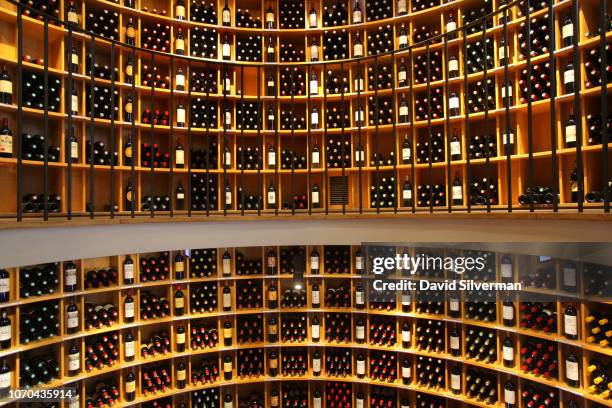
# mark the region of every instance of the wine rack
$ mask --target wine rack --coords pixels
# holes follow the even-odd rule
[[[10,268],[0,271],[3,279],[8,279],[8,292],[2,294],[0,327],[3,357],[9,370],[19,367],[20,375],[10,375],[12,386],[52,387],[63,383],[78,388],[81,403],[99,400],[122,407],[135,402],[144,406],[175,405],[217,407],[224,401],[278,401],[280,406],[304,406],[318,398],[336,395],[347,403],[368,399],[376,406],[401,406],[428,401],[442,407],[458,402],[478,406],[512,401],[512,395],[527,400],[567,401],[558,407],[599,407],[608,404],[605,384],[610,357],[609,308],[604,298],[611,292],[593,277],[601,276],[603,266],[551,258],[449,249],[448,254],[487,257],[485,270],[469,277],[483,282],[502,278],[524,282],[526,292],[546,290],[560,296],[558,301],[488,300],[483,293],[467,293],[458,308],[443,300],[421,300],[405,293],[388,293],[380,298],[368,294],[363,309],[358,301],[364,290],[362,271],[357,270],[357,258],[362,256],[361,248],[341,245],[294,247],[212,248],[112,256]],[[54,270],[53,291],[37,284],[40,293],[30,294],[28,282],[39,280]],[[379,254],[433,254],[432,249],[386,247]],[[292,267],[307,270],[301,290],[296,288]],[[72,335],[66,332],[75,307],[77,326]],[[456,278],[451,271],[433,271],[440,278]],[[287,388],[290,380],[303,380],[302,388]],[[134,322],[128,321],[128,303],[133,301]],[[588,300],[567,301],[587,293]],[[265,387],[254,385],[266,378]]]

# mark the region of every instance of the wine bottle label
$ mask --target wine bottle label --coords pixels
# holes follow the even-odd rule
[[[232,402],[228,402],[224,401],[223,406],[223,408],[233,408],[233,404]]]
[[[563,281],[565,286],[574,287],[575,287],[577,283],[576,276],[576,269],[571,267],[564,267],[563,270]]]
[[[274,205],[276,202],[276,193],[273,191],[271,191],[267,193],[267,200],[269,205]]]
[[[402,367],[402,377],[405,378],[411,378],[411,368],[410,366],[408,367]]]
[[[459,101],[458,97],[451,97],[449,100],[449,108],[452,109],[458,109],[459,107]]]
[[[313,408],[321,408],[321,404],[322,402],[320,397],[315,397],[313,400]]]
[[[183,308],[184,306],[184,297],[176,297],[175,300],[175,308]]]
[[[184,86],[185,84],[185,76],[181,74],[177,74],[176,77],[176,85],[179,86]]]
[[[312,337],[313,339],[317,339],[320,338],[320,326],[318,325],[312,325]]]
[[[179,18],[184,18],[185,16],[185,7],[181,5],[177,5],[176,8],[176,17]]]
[[[318,152],[312,152],[312,164],[319,164],[320,162],[320,153]]]
[[[309,90],[311,95],[316,95],[318,92],[318,81],[316,80],[311,80],[309,83]]]
[[[226,308],[230,308],[231,306],[231,293],[224,293],[223,296],[223,307]]]
[[[175,263],[174,268],[176,272],[184,272],[184,262],[182,261],[178,261],[176,262]],[[178,195],[177,196],[178,198]]]
[[[503,346],[503,359],[507,361],[513,361],[514,357],[514,351],[513,347]]]
[[[230,57],[231,51],[229,43],[224,43],[222,46],[222,53],[223,57]]]
[[[268,81],[267,84],[268,87],[273,88],[274,86],[274,81]]]
[[[127,158],[131,158],[132,156],[132,147],[130,146],[131,147],[126,147],[124,153],[125,157]]]
[[[222,263],[222,267],[223,275],[230,275],[231,271],[230,269],[231,267],[231,259],[223,259]],[[231,202],[231,194],[230,196],[230,204]],[[227,192],[226,194],[226,201],[227,199]]]
[[[359,270],[363,269],[363,257],[359,256],[357,257],[356,258],[356,269]],[[363,159],[363,150],[362,152],[361,159],[362,161]],[[363,300],[362,298],[362,302],[363,304]]]
[[[231,81],[229,77],[227,78],[225,78],[223,83],[224,89],[225,91],[229,92],[231,89]]]
[[[501,277],[504,278],[512,278],[513,274],[512,264],[504,263],[502,264],[501,265]]]
[[[68,359],[68,370],[71,371],[76,371],[80,369],[80,357],[79,353],[75,353],[77,354],[69,354]]]
[[[565,70],[563,75],[564,79],[564,84],[569,84],[574,82],[574,70],[572,69],[568,70]]]
[[[499,47],[498,51],[498,55],[500,60],[504,59],[506,57],[505,50],[505,45],[503,45]]]
[[[74,112],[78,112],[78,104],[79,106],[78,100],[78,96],[76,95],[72,95],[71,100],[71,110]]]
[[[79,151],[78,144],[77,142],[71,142],[71,158],[78,159],[79,155]]]
[[[276,257],[268,257],[267,260],[267,266],[271,268],[276,267]]]
[[[318,270],[319,268],[319,260],[318,256],[311,256],[310,259],[311,270]]]
[[[127,381],[125,387],[125,391],[126,393],[130,393],[135,392],[136,387],[136,383],[135,380],[133,381]]]
[[[451,311],[459,311],[459,302],[457,299],[453,299],[452,301],[451,299],[449,306]]]
[[[67,313],[67,327],[70,328],[74,328],[78,327],[79,320],[78,311],[72,311]]]
[[[356,303],[360,305],[364,304],[364,292],[360,291],[357,291],[356,294]]]
[[[275,152],[268,152],[268,163],[270,166],[274,166],[276,165],[275,158],[276,160],[276,156]]]
[[[454,390],[460,390],[461,386],[461,376],[458,374],[451,374],[451,388]]]
[[[360,110],[355,111],[355,121],[358,122],[363,122],[364,118],[364,111],[360,109]]]
[[[314,359],[313,360],[313,372],[317,373],[321,371],[321,360],[316,358]]]
[[[71,63],[75,65],[78,65],[79,61],[79,56],[77,54],[73,53],[71,55]]]
[[[411,302],[410,294],[408,293],[402,293],[401,298],[401,302],[403,306],[409,306]],[[410,189],[407,191],[410,191],[410,199],[412,196],[412,192]]]
[[[277,291],[270,291],[269,290],[268,295],[269,300],[274,301],[276,301],[278,297],[277,296]]]
[[[231,151],[230,153],[229,151],[224,154],[224,164],[227,165],[231,165]]]
[[[225,195],[225,204],[230,205],[232,204],[232,197],[231,192],[226,192]]]
[[[67,408],[80,408],[80,397],[78,393],[70,398],[69,397]]]
[[[126,302],[125,305],[125,317],[127,318],[134,317],[134,302]]]
[[[177,344],[184,344],[185,342],[186,337],[186,333],[177,333],[176,336],[176,340]]]
[[[577,318],[576,316],[568,315],[566,314],[564,318],[565,332],[565,334],[572,335],[574,336],[577,335]]]
[[[359,360],[358,358],[357,363],[357,374],[360,375],[364,375],[365,373],[365,360]]]
[[[266,13],[266,23],[274,23],[274,14],[272,13]]]
[[[125,264],[124,267],[124,279],[133,279],[134,277],[134,265],[132,264]]]
[[[402,192],[402,196],[404,200],[408,200],[412,199],[412,191],[409,189],[404,189]]]
[[[178,370],[177,373],[177,380],[180,381],[184,381],[186,378],[186,370],[182,369],[184,370]]]
[[[185,123],[185,109],[179,108],[177,110],[177,123]]]
[[[399,45],[407,45],[408,40],[407,39],[407,35],[404,34],[399,36]]]
[[[5,326],[0,326],[0,341],[4,341],[12,339],[11,338],[11,326],[10,324]]]
[[[131,191],[127,191],[126,194],[126,200],[130,202],[132,201],[133,192]]]
[[[516,394],[514,390],[510,390],[506,389],[504,391],[504,399],[507,405],[508,404],[515,404],[516,402]]]
[[[317,15],[315,14],[310,14],[309,17],[309,25],[312,29],[313,28],[317,27],[318,23],[317,19]]]
[[[570,380],[574,381],[578,381],[579,379],[579,370],[578,363],[576,362],[571,362],[566,360],[566,377]]]
[[[565,127],[566,135],[566,143],[575,142],[576,142],[576,126],[574,125],[569,125]]]
[[[449,72],[458,71],[459,69],[458,64],[458,60],[454,59],[450,60],[449,61]]]
[[[398,79],[400,82],[405,81],[406,81],[407,77],[407,72],[404,70],[402,70],[398,72]]]
[[[562,37],[563,39],[572,37],[573,35],[573,23],[569,23],[571,24],[567,24],[562,27]]]
[[[313,191],[312,194],[312,200],[313,204],[318,204],[319,202],[319,192],[315,191]]]
[[[316,112],[312,112],[311,115],[311,125],[314,126],[318,126],[319,122],[318,117],[318,113]]]
[[[131,65],[127,65],[125,69],[125,72],[126,76],[133,76],[133,66]]]
[[[269,334],[276,335],[277,333],[277,326],[275,325],[270,325],[268,329],[269,333]]]
[[[360,340],[364,339],[365,337],[365,326],[357,326],[356,329],[356,338]]]
[[[230,11],[228,10],[223,10],[222,15],[222,19],[223,23],[230,23]]]
[[[457,200],[461,200],[462,198],[462,187],[460,186],[453,186],[452,189],[452,198]]]
[[[362,21],[362,12],[359,10],[355,10],[353,13],[353,23],[361,23]]]
[[[184,165],[185,160],[184,157],[184,150],[176,150],[175,153],[175,161],[177,165]]]
[[[8,373],[4,373],[0,374],[0,389],[4,389],[10,387],[11,385],[11,372],[6,372]]]
[[[310,59],[313,60],[318,60],[318,47],[313,45],[310,50]]]
[[[270,46],[268,47],[267,48],[267,53],[271,55],[275,54],[274,53],[274,47]]]
[[[514,134],[512,133],[508,134],[504,133],[503,136],[503,144],[514,144]]]
[[[456,30],[457,26],[455,21],[448,21],[446,27],[446,32],[448,32]]]
[[[127,102],[124,109],[126,113],[132,113],[132,102]]]
[[[65,284],[68,285],[76,285],[77,282],[76,269],[70,268],[72,269],[66,269],[65,272]],[[0,280],[0,292],[3,292],[2,288],[3,288],[2,280]]]
[[[128,341],[130,342],[125,342],[125,356],[127,357],[131,357],[135,355],[135,341]]]
[[[459,142],[458,141],[454,141],[450,143],[451,156],[452,155],[460,155],[461,153],[461,147]]]
[[[455,336],[451,336],[450,339],[450,345],[451,349],[458,350],[460,347],[460,341],[459,337]]]
[[[10,94],[12,94],[12,82],[8,80],[0,80],[0,92]]]
[[[510,86],[502,86],[501,89],[501,93],[502,99],[505,98],[506,98],[506,89],[508,90],[508,94],[507,92],[508,97],[512,97],[512,87]]]
[[[67,18],[68,22],[75,24],[77,24],[79,23],[78,19],[78,15],[76,12],[70,11],[68,12],[67,13]]]
[[[278,359],[274,358],[276,359],[270,359],[269,364],[269,368],[274,369],[278,368]]]
[[[400,106],[399,111],[400,116],[407,116],[408,114],[408,107],[406,106]]]
[[[320,291],[318,290],[314,290],[316,291],[312,291],[311,298],[312,304],[316,304],[316,305],[320,304]]]
[[[13,140],[11,135],[0,135],[0,153],[5,153],[12,154],[13,152]]]
[[[223,332],[224,336],[224,338],[228,339],[232,337],[232,329],[230,328],[224,328]]]
[[[513,320],[514,318],[514,310],[512,306],[506,306],[504,305],[502,309],[502,313],[504,321],[505,320]]]
[[[224,362],[223,367],[224,371],[227,372],[231,372],[232,370],[232,362]]]
[[[358,43],[354,45],[354,57],[362,57],[363,55],[363,45]]]
[[[355,91],[363,91],[364,89],[364,82],[362,78],[358,78],[354,80],[355,84]]]
[[[131,26],[129,27],[127,27],[126,33],[127,37],[132,38],[136,37],[135,36],[135,28]]]
[[[404,342],[410,341],[411,333],[410,331],[406,330],[402,330],[402,341],[406,341]]]

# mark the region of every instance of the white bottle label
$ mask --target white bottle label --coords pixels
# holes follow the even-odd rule
[[[503,319],[508,320],[513,320],[514,318],[514,310],[512,306],[503,306],[502,311]]]
[[[181,108],[178,108],[177,111],[177,123],[184,123],[186,122],[185,117],[185,109]]]
[[[512,97],[512,87],[510,86],[502,86],[501,89],[501,93],[502,99],[505,98],[506,98],[506,88],[508,91],[508,97]]]
[[[516,404],[516,395],[515,391],[505,389],[504,392],[504,399],[507,404]]]
[[[231,126],[231,111],[230,113],[229,111],[225,113],[225,124],[229,126],[230,124]],[[228,154],[229,156],[229,153],[225,153]]]
[[[231,81],[229,77],[228,77],[224,79],[223,83],[224,89],[225,91],[230,92],[231,88]]]
[[[358,162],[364,162],[364,152],[361,150],[356,150],[355,155],[355,161]]]
[[[407,7],[406,2],[407,4],[406,0],[399,0],[398,3],[398,13],[406,13],[407,11]]]
[[[317,16],[316,13],[314,14],[310,14],[309,17],[309,24],[310,28],[316,28],[318,24],[317,20]]]
[[[12,155],[13,151],[13,141],[12,136],[8,135],[0,135],[0,153],[7,153]]]
[[[315,45],[311,45],[310,52],[310,59],[313,61],[318,60],[318,47]]]
[[[315,191],[313,191],[312,194],[312,200],[313,204],[318,204],[319,202],[319,192]]]
[[[233,408],[233,403],[231,402],[224,402],[223,404],[223,408]]]
[[[231,205],[232,203],[232,196],[231,192],[226,192],[225,195],[225,204],[227,205]]]
[[[574,70],[572,69],[568,70],[565,70],[564,73],[564,84],[569,84],[574,82]]]
[[[80,356],[77,352],[77,354],[69,354],[68,363],[68,367],[69,371],[76,371],[80,369]]]
[[[460,390],[461,386],[461,376],[458,374],[451,374],[451,388],[454,390]]]
[[[410,293],[402,293],[401,297],[401,301],[402,305],[404,305],[409,306],[411,302]],[[412,198],[412,191],[410,189],[408,190],[410,193],[410,197],[408,198]]]
[[[312,328],[312,338],[317,339],[320,337],[320,326],[318,325],[313,325]],[[314,304],[314,301],[313,302]]]
[[[176,17],[185,17],[185,7],[181,5],[177,5],[176,8]]]
[[[452,189],[452,198],[457,200],[461,200],[462,198],[462,187],[460,186],[453,186]]]
[[[411,378],[411,368],[410,366],[408,367],[402,367],[402,377],[405,378]]]
[[[78,24],[78,14],[75,12],[71,11],[67,13],[67,20],[71,23]]]
[[[450,345],[451,349],[455,349],[456,350],[460,348],[460,341],[459,337],[455,336],[451,336],[450,339]]]
[[[356,338],[361,340],[365,338],[365,326],[357,326],[356,329]]]
[[[407,77],[407,72],[404,70],[402,70],[398,72],[398,79],[401,83],[401,81],[406,81]]]
[[[131,357],[135,355],[135,341],[130,341],[125,343],[125,356],[127,357]]]
[[[127,303],[126,301],[125,306],[125,317],[127,318],[134,317],[134,302],[131,302]]]
[[[501,263],[501,277],[504,278],[510,278],[514,275],[513,274],[512,264],[503,263],[502,265]]]
[[[77,54],[73,53],[71,55],[71,63],[75,65],[78,65],[79,61],[79,56]]]
[[[408,114],[408,107],[406,106],[400,106],[399,111],[400,116],[407,116]]]
[[[0,92],[1,92],[13,95],[12,94],[12,82],[7,80],[0,80]]]
[[[359,110],[355,111],[355,121],[358,122],[363,121],[364,119],[364,111],[362,110]]]
[[[272,205],[276,204],[276,195],[275,191],[271,191],[267,193],[267,196],[268,204]]]
[[[355,91],[363,91],[364,89],[364,82],[362,78],[358,78],[354,80],[355,86]]]
[[[410,160],[411,156],[411,149],[409,148],[403,148],[402,151],[402,158],[405,162],[406,161]]]
[[[360,305],[364,304],[364,292],[360,291],[356,292],[356,302],[359,306]]]
[[[579,369],[578,364],[577,362],[571,362],[566,360],[566,376],[569,380],[578,381],[579,377],[579,372],[578,374]]]
[[[223,10],[222,15],[223,24],[224,23],[230,23],[230,12],[228,8],[227,10]]]
[[[362,14],[360,10],[358,10],[353,12],[353,23],[361,23],[362,21]]]
[[[184,150],[176,150],[175,155],[175,160],[177,165],[184,165],[185,160],[184,159]]]
[[[503,136],[503,143],[506,144],[514,144],[514,134],[512,133],[508,134],[504,133]]]
[[[4,373],[0,374],[0,388],[3,389],[10,387],[11,383],[11,372],[6,372],[8,373]]]
[[[0,341],[5,341],[11,339],[11,325],[6,325],[8,326],[0,326]]]
[[[276,164],[276,160],[275,162],[276,156],[275,152],[268,151],[268,162],[269,166],[275,166]]]
[[[223,307],[226,308],[231,308],[231,293],[224,293],[223,296]]]
[[[124,267],[124,279],[133,279],[134,277],[134,265],[132,264],[125,264]]]
[[[224,164],[229,166],[230,164],[231,166],[231,151],[230,153],[229,151],[224,154]]]
[[[79,155],[79,151],[78,144],[77,142],[71,142],[71,158],[76,159],[78,159]]]
[[[363,269],[363,257],[359,256],[357,257],[356,258],[356,269],[360,270]],[[362,152],[361,158],[363,161],[363,150]]]
[[[178,344],[185,344],[186,334],[184,333],[177,333],[176,338],[177,345]]]
[[[358,408],[364,408],[364,400],[362,399],[356,399],[356,402],[355,407]]]
[[[566,143],[573,142],[577,141],[576,140],[576,126],[574,125],[569,125],[565,127],[566,131]]]
[[[505,45],[503,45],[499,47],[498,52],[499,58],[500,60],[505,58]]]
[[[459,101],[458,97],[451,97],[449,100],[449,107],[450,109],[459,108]]]
[[[460,70],[459,69],[458,64],[458,60],[454,59],[450,60],[449,61],[449,72],[456,71]]]
[[[451,311],[459,311],[459,302],[457,299],[453,299],[452,301],[451,299],[449,306]]]
[[[318,152],[313,152],[312,155],[312,163],[315,164],[319,164],[320,162],[320,153]]]
[[[573,36],[573,23],[569,23],[571,24],[564,25],[562,28],[562,37],[563,39],[568,38]]]
[[[78,112],[78,96],[76,95],[72,95],[71,100],[71,108],[73,112]]]
[[[223,367],[224,372],[232,372],[232,362],[224,362]]]
[[[576,276],[576,269],[572,267],[564,267],[563,270],[563,281],[565,285],[571,287],[575,287],[577,283]]]
[[[79,318],[78,315],[78,311],[67,312],[67,327],[70,328],[74,328],[78,327],[78,322]]]
[[[577,316],[565,315],[564,319],[565,333],[569,335],[577,335]]]
[[[318,256],[311,256],[310,258],[311,270],[318,270],[319,268],[319,260]]]
[[[319,397],[315,397],[313,400],[313,408],[321,408],[321,398]]]
[[[503,359],[509,361],[513,361],[514,357],[514,351],[513,347],[503,346]]]
[[[404,200],[408,200],[412,199],[412,191],[410,189],[406,189],[402,191],[402,196]]]
[[[309,88],[311,96],[312,95],[316,95],[318,92],[318,81],[316,80],[312,80],[308,83],[310,84],[310,88]]]
[[[222,263],[223,275],[230,275],[231,271],[230,269],[231,267],[231,259],[223,259]]]
[[[457,26],[455,21],[448,21],[446,27],[446,32],[448,32],[456,30]]]
[[[357,360],[357,374],[360,375],[364,375],[365,373],[365,360],[359,361],[361,360]]]
[[[405,45],[407,45],[407,36],[404,34],[399,36],[399,44],[400,46]]]
[[[185,76],[181,74],[177,74],[176,77],[176,85],[179,86],[184,86],[185,84]]]
[[[321,360],[316,358],[314,359],[313,360],[313,372],[315,372],[316,373],[321,371]]]
[[[222,47],[222,54],[224,58],[227,57],[229,58],[230,56],[230,47],[229,43],[224,43]]]
[[[456,141],[454,141],[450,143],[451,156],[452,155],[460,155],[461,153],[461,151],[460,142]]]
[[[411,332],[407,330],[403,330],[402,333],[402,341],[405,342],[410,342]]]
[[[363,45],[361,44],[355,44],[354,47],[354,57],[359,57],[363,56]]]

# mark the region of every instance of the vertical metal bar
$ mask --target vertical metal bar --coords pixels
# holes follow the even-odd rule
[[[378,106],[378,57],[376,54],[374,57],[374,77],[376,78],[375,83],[375,94],[374,98],[375,108],[374,116],[375,124],[375,151],[376,185],[376,191],[377,195],[376,206],[376,212],[380,214],[380,201],[379,197],[380,191],[380,181],[379,158],[379,151],[378,128],[378,121],[379,117]],[[370,203],[372,199],[370,196]]]
[[[504,136],[502,135],[501,145],[502,145],[506,155],[506,172],[507,177],[506,181],[507,185],[507,209],[508,213],[512,213],[512,180],[511,175],[512,171],[511,154],[509,147],[505,146],[510,144],[510,103],[506,103],[505,104],[505,131],[506,143],[504,143]],[[508,96],[510,91],[509,76],[509,60],[510,56],[509,52],[508,33],[508,6],[505,6],[503,11],[504,19],[503,25],[504,47],[504,81],[505,95],[507,96],[508,102],[510,102],[510,98]],[[515,137],[513,134],[513,143]],[[518,98],[514,97],[513,100]]]
[[[192,73],[191,59],[187,59],[187,72],[188,84],[187,91],[188,95],[186,105],[186,109],[188,109],[188,113],[186,118],[187,122],[187,140],[189,148],[189,161],[185,162],[188,167],[188,180],[187,184],[188,188],[187,201],[187,213],[188,217],[192,217],[192,176],[193,158],[192,135],[191,126],[192,128],[192,105],[191,100],[193,71]],[[206,154],[207,166],[208,168],[209,147],[206,145]],[[205,76],[206,80],[206,85],[208,88],[208,76]],[[208,118],[208,111],[207,116]]]
[[[550,72],[552,73],[550,76],[550,121],[551,143],[551,177],[554,201],[553,199],[553,212],[558,212],[558,203],[556,199],[559,191],[557,153],[556,111],[556,60],[554,55],[556,30],[550,28],[549,33],[550,39],[549,56]],[[549,17],[548,22],[548,26],[552,28],[554,25],[555,20],[554,5],[554,0],[549,0],[548,8],[549,7],[548,13]]]
[[[241,203],[242,207],[241,211],[241,215],[244,215],[245,207],[245,200],[244,177],[244,153],[244,119],[246,115],[245,113],[244,94],[244,67],[242,64],[240,67],[240,73],[241,77],[240,84],[241,95],[240,97],[242,114],[241,117],[240,143],[241,151],[240,160],[241,164],[240,179],[240,186],[243,193],[241,199]],[[265,146],[262,151],[262,154],[265,154]]]
[[[574,37],[573,50],[574,78],[574,113],[580,124],[576,126],[576,143],[578,195],[577,199],[578,203],[578,212],[583,212],[584,194],[584,176],[582,150],[582,130],[581,103],[580,90],[582,86],[581,82],[580,67],[580,57],[579,38],[580,34],[579,1],[573,0],[572,10],[573,18],[573,39]],[[607,131],[607,118],[602,117],[602,131]],[[604,37],[606,32],[604,31],[599,34]],[[606,66],[602,66],[602,71],[606,70]]]
[[[361,59],[358,59],[357,62],[358,84],[357,95],[357,106],[358,139],[358,146],[362,146],[362,122],[361,118],[362,110],[362,106],[361,91],[362,85],[365,86],[365,75],[363,75],[361,67]],[[357,163],[358,167],[358,174],[359,184],[358,188],[359,200],[359,213],[362,214],[363,212],[363,193],[362,164],[360,159]]]
[[[259,200],[261,193],[261,173],[264,162],[265,152],[265,144],[262,137],[261,132],[263,123],[262,119],[262,115],[265,115],[265,109],[263,103],[261,99],[261,92],[262,72],[261,67],[259,64],[257,67],[257,95],[258,111],[257,122],[258,120],[257,129],[257,136],[258,144],[262,149],[262,157],[260,162],[257,167],[257,198],[258,202],[257,207],[257,216],[261,215],[261,206]],[[278,113],[275,111],[275,120]]]
[[[413,77],[413,58],[412,47],[410,47],[408,51],[409,58],[408,69],[409,93],[409,101],[408,105],[410,122],[410,139],[412,146],[416,145],[414,138],[414,123],[415,119],[414,108],[414,100]],[[411,173],[412,203],[412,213],[416,213],[416,193],[415,170],[415,154],[411,154]]]
[[[170,98],[169,121],[170,130],[169,133],[170,146],[169,175],[170,182],[169,185],[170,209],[170,217],[174,217],[174,202],[175,198],[174,189],[174,166],[176,158],[175,151],[173,133],[173,125],[175,108],[174,103],[174,59],[172,53],[170,56]]]
[[[43,119],[43,129],[44,134],[43,147],[44,166],[43,185],[44,192],[43,197],[43,202],[44,220],[48,221],[49,175],[48,157],[49,119],[49,104],[48,100],[49,86],[49,68],[48,64],[49,50],[49,23],[47,15],[43,15],[43,37],[44,55],[43,88],[44,92],[43,101],[44,106]]]
[[[306,119],[308,124],[307,129],[307,145],[306,150],[308,171],[307,174],[307,186],[308,208],[308,214],[311,215],[313,203],[312,202],[312,189],[311,180],[312,162],[311,139],[311,132],[312,122],[311,124],[312,112],[311,114],[312,109],[310,97],[310,92],[307,92],[307,102],[306,107],[307,117]],[[309,63],[306,67],[306,79],[309,80],[310,76],[310,71],[311,67]]]
[[[491,174],[490,167],[489,148],[488,150],[489,142],[489,98],[489,89],[487,81],[488,75],[487,45],[486,43],[487,19],[483,18],[483,29],[482,33],[483,37],[483,66],[484,84],[485,106],[484,110],[485,140],[486,145],[485,152],[485,160],[486,174],[488,183],[485,191],[486,205],[487,212],[491,212],[490,197],[490,190]],[[471,180],[467,179],[466,187],[467,199],[471,205]],[[469,156],[469,151],[468,153],[469,144],[466,148],[466,155]],[[495,76],[492,80],[495,81]]]
[[[327,108],[328,110],[327,101],[327,90],[325,86],[323,88],[323,108],[321,114],[323,120],[324,118],[324,142],[325,146],[322,146],[321,151],[327,151],[326,149],[328,141],[328,131]],[[329,213],[329,207],[328,203],[330,202],[329,189],[328,166],[328,156],[325,159],[325,195],[326,199],[325,210],[325,214],[328,215]],[[325,70],[325,64],[323,64],[323,70]],[[322,116],[325,115],[325,117]]]
[[[340,75],[341,97],[341,104],[340,108],[342,121],[341,120],[342,136],[343,141],[342,146],[342,150],[341,148],[343,158],[341,162],[342,166],[342,179],[344,180],[346,176],[345,156],[346,156],[345,142],[347,138],[345,131],[345,99],[343,82],[344,74],[344,65],[341,61],[340,67],[341,71]],[[346,203],[343,199],[342,204],[342,214],[346,214]],[[326,87],[327,82],[325,78],[326,69],[324,69],[323,74],[323,87],[327,88]],[[348,187],[347,189],[347,195],[348,193]],[[349,126],[350,128],[350,121]]]
[[[431,71],[430,67],[431,65],[430,44],[428,40],[426,43],[426,53],[427,71],[426,75],[427,95],[427,112],[428,134],[429,146],[428,169],[429,198],[430,203],[429,207],[430,213],[433,213],[433,163],[432,140],[431,117],[432,113],[431,104]]]
[[[450,111],[449,104],[446,103],[445,115],[446,139],[445,147],[446,157],[446,178],[448,181],[446,187],[446,193],[447,197],[451,197],[452,188],[450,183],[451,177],[450,140],[451,136],[450,121]],[[444,94],[449,96],[449,72],[448,37],[445,33],[444,38],[445,72],[444,76],[445,80],[444,88]],[[452,200],[448,199],[447,202],[447,209],[448,213],[452,213]],[[467,155],[469,153],[466,148]]]
[[[130,177],[132,183],[135,184],[135,175],[136,157],[135,152],[140,151],[138,159],[142,162],[142,150],[141,152],[136,141],[136,111],[134,105],[134,101],[136,101],[136,75],[137,69],[134,69],[134,64],[132,70],[131,96],[133,105],[132,108],[131,135],[132,143],[132,155]],[[142,191],[141,185],[139,185],[139,192],[132,192],[132,195],[130,213],[131,218],[135,217],[136,204],[135,200]],[[132,64],[136,63],[136,58],[135,47],[131,46],[131,54]],[[139,102],[138,109],[143,109]]]
[[[397,167],[398,160],[402,157],[397,135],[396,120],[392,121],[393,144],[395,152],[397,153],[393,162],[393,172],[395,179],[395,183],[396,183],[394,191],[395,195],[394,213],[397,213],[401,194],[401,183],[399,179],[399,171]],[[396,95],[395,91],[396,89],[395,80],[396,76],[395,65],[395,50],[391,50],[391,88],[392,92],[391,105],[391,109],[394,116],[397,111],[396,106]]]
[[[72,153],[70,135],[73,135],[72,124],[72,109],[67,109],[68,114],[67,125],[67,132],[66,132],[64,145],[67,156],[67,191],[66,195],[67,213],[67,219],[72,220]],[[68,31],[67,42],[68,54],[70,57],[67,58],[68,74],[68,84],[65,101],[70,101],[73,87],[73,76],[71,63],[71,52],[73,45],[73,37],[72,24],[67,24]]]
[[[224,63],[223,66],[224,74],[222,78],[223,105],[222,115],[223,143],[222,158],[221,162],[223,169],[224,181],[223,186],[227,180],[227,171],[228,163],[226,163],[226,149],[228,148],[227,143],[227,127],[225,123],[226,119],[225,115],[227,107],[227,91],[225,87],[225,79],[228,69],[227,64]],[[223,208],[223,213],[225,217],[227,214],[227,210],[224,199]]]
[[[602,127],[603,163],[603,184],[604,212],[610,212],[610,188],[608,185],[609,180],[608,159],[608,143],[609,131],[604,124],[607,123],[607,119],[610,114],[608,111],[607,94],[607,83],[608,81],[606,69],[601,69],[601,109]],[[600,0],[600,52],[601,66],[606,67],[608,63],[607,59],[606,42],[606,36],[605,34],[607,25],[606,12],[606,0]],[[578,37],[574,37],[574,41],[578,41]]]
[[[464,25],[462,33],[464,60],[464,76],[463,80],[464,84],[464,101],[465,117],[466,145],[469,146],[471,142],[471,130],[469,118],[470,111],[469,113],[468,95],[469,91],[467,63],[468,59],[467,56],[467,31]],[[466,156],[466,179],[471,180],[471,160],[469,155]],[[466,196],[467,211],[471,213],[471,207],[470,192],[468,188]],[[452,197],[447,198],[452,200]],[[451,180],[448,181],[450,184]]]
[[[527,47],[527,87],[529,91],[527,111],[528,118],[528,177],[527,177],[530,194],[528,194],[529,198],[529,208],[530,212],[534,212],[533,191],[534,184],[533,173],[534,169],[533,144],[533,137],[532,122],[533,118],[532,109],[532,99],[531,94],[532,90],[531,71],[532,67],[531,62],[531,35],[530,0],[527,0],[526,11],[526,25]]]
[[[89,98],[90,104],[90,181],[90,219],[94,218],[95,205],[94,201],[95,197],[94,193],[95,181],[94,153],[95,117],[94,94],[94,73],[95,35],[92,33],[90,37],[90,80],[89,78],[90,92]]]
[[[155,176],[153,154],[153,142],[154,124],[154,120],[151,120],[149,132],[150,149],[151,153],[150,168],[150,195],[152,202],[154,196]],[[155,81],[151,81],[150,94],[151,112],[154,116],[154,95]],[[152,69],[155,65],[155,53],[151,52],[151,63]],[[152,219],[155,216],[154,211],[154,207],[152,204],[150,207],[150,215]]]
[[[292,69],[291,74],[291,100],[290,104],[291,108],[291,140],[292,148],[290,156],[291,158],[291,170],[290,193],[290,200],[293,199],[295,170],[295,127],[294,123],[295,119],[295,111],[294,113],[295,105],[294,101],[295,91],[295,81],[294,72]],[[292,215],[295,215],[295,201],[291,202],[291,207]],[[279,193],[278,206],[282,204],[282,199]],[[280,194],[280,183],[277,187]]]
[[[17,50],[18,54],[17,63],[17,81],[16,83],[19,87],[18,92],[17,115],[17,135],[20,142],[23,131],[23,92],[24,88],[23,83],[23,25],[22,16],[24,7],[19,2],[17,9]],[[16,199],[17,217],[17,221],[22,221],[23,217],[22,197],[23,193],[23,182],[22,143],[18,142],[17,145],[17,195]]]
[[[111,96],[110,107],[111,111],[110,120],[110,146],[112,158],[110,168],[110,215],[111,219],[114,218],[115,213],[114,208],[115,194],[114,190],[115,186],[114,173],[115,167],[114,154],[116,146],[115,145],[115,75],[114,71],[115,65],[115,43],[111,43],[110,57],[111,77]]]

